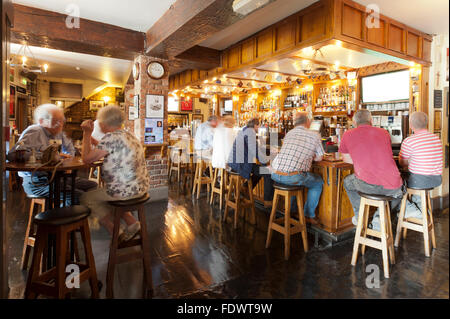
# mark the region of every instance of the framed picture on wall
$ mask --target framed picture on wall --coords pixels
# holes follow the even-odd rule
[[[162,95],[146,95],[146,118],[163,118],[164,116],[164,96]]]
[[[89,102],[89,110],[92,111],[97,111],[101,108],[105,106],[105,102],[102,100],[100,100],[96,101],[92,100],[90,101]]]
[[[192,116],[192,120],[201,120],[199,121],[203,122],[203,114],[193,114]]]
[[[193,109],[193,103],[192,99],[187,99],[183,97],[182,97],[180,101],[181,101],[181,111],[192,111]]]
[[[9,112],[9,118],[11,119],[15,119],[15,100],[16,90],[15,86],[10,86],[10,95]]]
[[[129,106],[128,111],[128,120],[134,120],[139,118],[138,109],[134,106]]]

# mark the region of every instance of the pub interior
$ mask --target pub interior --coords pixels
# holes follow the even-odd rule
[[[364,0],[268,0],[200,1],[172,0],[128,5],[121,1],[78,2],[45,0],[2,1],[2,119],[3,204],[0,223],[0,297],[13,299],[44,298],[286,298],[290,299],[373,298],[449,298],[448,178],[449,174],[448,99],[449,68],[448,1],[418,1],[414,7],[407,0],[373,2]],[[68,286],[64,271],[69,264],[78,268],[81,287]],[[438,183],[414,187],[409,175],[432,176]],[[363,179],[382,180],[396,174],[402,185],[390,188]],[[377,286],[367,285],[368,265],[379,271]],[[352,177],[360,183],[352,191],[349,185]],[[419,135],[427,134],[427,145],[420,144]],[[355,137],[365,127],[373,133]],[[267,167],[266,173],[255,173],[255,167]],[[39,188],[32,178],[45,178]],[[243,162],[235,159],[238,152],[245,154]],[[250,144],[252,137],[257,151],[253,155]],[[100,214],[100,205],[112,219]],[[419,215],[407,214],[413,206]],[[384,190],[377,193],[369,183]],[[423,160],[411,160],[419,153]]]

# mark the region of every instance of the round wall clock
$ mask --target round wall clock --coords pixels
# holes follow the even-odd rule
[[[160,79],[164,76],[165,72],[164,66],[160,63],[155,61],[149,63],[147,68],[147,72],[150,77],[154,79]]]
[[[140,70],[140,66],[138,62],[135,62],[133,66],[132,73],[133,73],[133,77],[135,81],[139,79]]]

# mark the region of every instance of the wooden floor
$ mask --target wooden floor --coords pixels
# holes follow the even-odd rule
[[[237,230],[233,230],[232,224],[218,221],[221,215],[216,204],[213,208],[209,205],[205,193],[198,201],[186,195],[175,185],[171,185],[170,200],[147,205],[147,221],[149,230],[155,298],[449,298],[449,225],[448,212],[435,212],[437,248],[429,259],[424,256],[423,239],[420,234],[410,231],[407,239],[395,251],[397,263],[391,267],[391,279],[383,278],[381,252],[368,248],[365,256],[359,258],[356,267],[351,267],[352,242],[324,250],[314,249],[313,238],[309,238],[311,250],[304,254],[300,233],[292,237],[290,261],[284,261],[282,235],[274,234],[271,247],[265,250],[265,244],[269,212],[257,210],[257,227],[253,226],[240,220]],[[9,245],[10,298],[22,298],[27,273],[20,270],[20,262],[28,203],[21,191],[9,194],[7,221]],[[115,298],[141,298],[143,276],[141,263],[136,261],[117,266],[115,285]],[[110,238],[104,229],[91,230],[98,277],[104,284]],[[366,267],[369,263],[380,267],[380,288],[366,288]],[[88,298],[89,291],[87,283],[74,293],[73,298]],[[101,293],[102,299],[105,292],[104,288]]]

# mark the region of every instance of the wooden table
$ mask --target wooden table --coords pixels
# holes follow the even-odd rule
[[[66,198],[66,194],[67,178],[70,177],[71,181],[71,202],[73,203],[75,196],[75,180],[79,169],[89,167],[78,157],[73,158],[64,159],[62,164],[56,168],[55,176],[53,180],[49,185],[49,197],[46,203],[46,208],[49,209],[60,207],[61,203],[61,181],[63,185],[63,206],[65,206]],[[5,164],[5,169],[14,172],[18,172],[22,171],[27,172],[32,172],[38,167],[37,172],[44,172],[48,173],[50,179],[54,169],[54,166],[49,166],[39,167],[42,163],[31,164],[25,163],[9,162]]]

